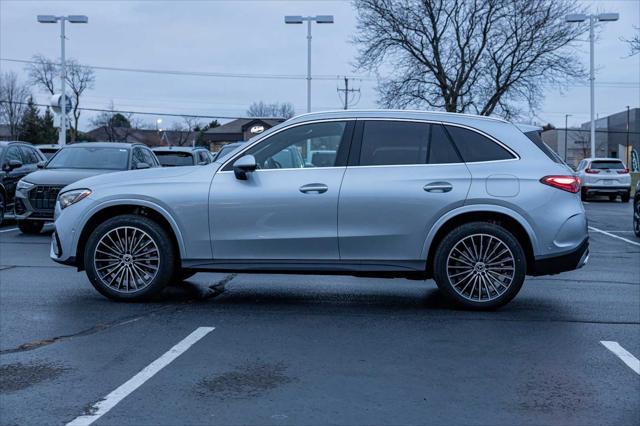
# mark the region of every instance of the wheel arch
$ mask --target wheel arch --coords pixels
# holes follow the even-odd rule
[[[512,233],[518,240],[522,246],[525,253],[527,264],[527,272],[531,271],[535,261],[535,255],[537,247],[537,240],[533,229],[523,216],[512,210],[500,206],[486,205],[475,205],[462,207],[452,211],[438,220],[429,233],[423,249],[423,256],[426,260],[427,273],[431,274],[433,270],[433,261],[437,247],[445,236],[456,227],[469,222],[486,222],[499,224]]]
[[[83,269],[84,261],[84,251],[86,243],[91,233],[99,224],[112,217],[125,214],[135,214],[150,218],[160,225],[169,235],[180,258],[185,258],[185,248],[182,234],[177,224],[171,215],[162,207],[152,203],[142,200],[124,200],[120,202],[110,203],[99,205],[88,214],[82,226],[78,227],[79,231],[75,249],[76,259],[76,264],[79,269]]]

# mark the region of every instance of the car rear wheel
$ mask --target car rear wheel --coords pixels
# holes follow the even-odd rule
[[[635,202],[634,200],[634,207],[633,224],[634,232],[637,237],[640,237],[640,201],[636,200]]]
[[[4,194],[0,192],[0,225],[2,224],[4,220],[5,206],[6,205],[5,202]]]
[[[122,215],[109,219],[98,226],[89,237],[85,248],[84,265],[91,283],[100,293],[109,298],[121,301],[139,301],[148,300],[159,294],[171,280],[175,273],[176,255],[171,239],[165,230],[150,218],[134,215]]]
[[[630,192],[627,192],[621,195],[621,200],[624,204],[625,203],[629,202],[630,198]]]
[[[37,234],[41,232],[44,226],[44,222],[40,221],[28,220],[18,221],[18,227],[21,232],[25,234]]]
[[[509,231],[499,225],[483,222],[473,222],[459,227],[450,232],[439,244],[434,260],[434,280],[445,296],[459,306],[470,309],[494,309],[504,305],[514,298],[521,288],[524,281],[526,269],[526,259],[521,244]]]
[[[609,195],[609,200],[613,202],[615,202],[617,199],[617,195]]]
[[[583,201],[587,201],[588,198],[586,188],[583,187],[581,191],[581,200]]]

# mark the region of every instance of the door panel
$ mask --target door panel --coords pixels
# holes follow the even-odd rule
[[[340,254],[341,260],[421,260],[421,253],[428,231],[445,212],[463,205],[470,185],[470,173],[464,164],[440,165],[388,166],[378,167],[349,167],[346,171],[341,190],[338,229]]]
[[[219,260],[231,259],[236,260],[300,260],[309,259],[338,260],[337,225],[338,196],[345,167],[325,168],[313,168],[257,170],[248,174],[248,180],[237,180],[233,172],[225,171],[217,173],[213,180],[210,203],[212,227],[211,234],[214,259]]]

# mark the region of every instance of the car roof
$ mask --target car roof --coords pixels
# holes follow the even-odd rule
[[[19,141],[0,141],[0,146],[6,146],[14,144],[16,144],[32,145],[34,145],[29,142]]]
[[[81,143],[76,143],[65,145],[64,149],[65,148],[80,148],[84,147],[105,148],[130,148],[134,146],[147,146],[141,143],[117,142],[79,142]]]
[[[48,148],[57,149],[61,148],[61,145],[57,144],[39,144],[38,143],[37,148],[41,149],[44,148]]]
[[[507,123],[507,121],[497,117],[485,116],[471,114],[457,113],[438,111],[410,110],[376,109],[354,109],[352,110],[336,110],[317,112],[313,112],[299,115],[288,121],[310,121],[315,119],[342,118],[382,118],[413,119],[440,121],[446,121],[451,120],[456,122],[463,118],[466,119],[499,122]]]
[[[201,147],[197,147],[175,146],[164,146],[162,147],[155,147],[151,149],[155,152],[169,152],[173,151],[180,152],[192,152],[198,150],[202,150],[206,148]]]

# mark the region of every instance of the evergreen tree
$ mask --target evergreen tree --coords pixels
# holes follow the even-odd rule
[[[40,143],[41,124],[41,120],[38,108],[35,103],[31,95],[28,100],[26,109],[19,124],[19,131],[20,139],[27,142],[35,143]]]
[[[53,144],[57,143],[58,137],[58,131],[54,124],[54,119],[50,109],[47,108],[41,120],[40,138],[41,142],[39,143],[49,144]]]

